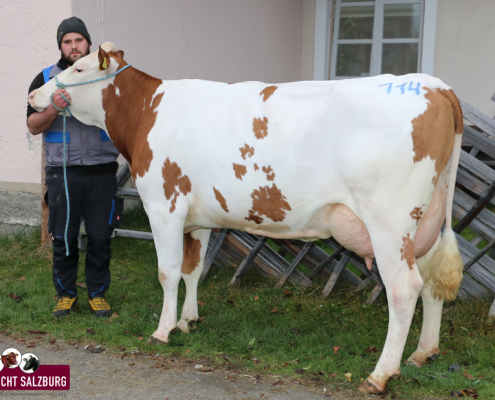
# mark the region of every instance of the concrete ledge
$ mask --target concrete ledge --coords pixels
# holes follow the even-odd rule
[[[0,182],[0,232],[11,233],[24,228],[33,227],[37,227],[41,225],[41,183],[30,183]]]
[[[10,234],[24,230],[24,231],[29,232],[41,225],[41,198],[42,184],[28,183],[4,182],[0,181],[0,233],[6,234]],[[124,207],[124,211],[141,204],[141,199],[134,197],[124,196],[125,200]],[[123,187],[130,188],[135,188],[131,178]]]
[[[40,228],[37,226],[31,226],[15,224],[0,223],[0,235],[6,234],[7,235],[11,235],[19,233],[23,233],[28,234]]]

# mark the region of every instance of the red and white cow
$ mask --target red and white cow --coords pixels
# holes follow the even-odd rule
[[[418,347],[408,360],[419,367],[438,354],[442,301],[455,298],[462,276],[462,263],[451,224],[453,193],[460,151],[463,123],[459,102],[452,90],[438,79],[422,74],[400,76],[386,75],[352,80],[271,84],[252,82],[230,84],[196,80],[162,81],[131,67],[110,79],[67,89],[72,99],[71,112],[83,123],[103,128],[130,164],[132,175],[150,220],[158,256],[159,279],[164,291],[164,303],[158,328],[151,337],[155,341],[168,342],[170,333],[176,326],[187,333],[191,321],[198,320],[197,289],[211,228],[226,227],[275,238],[286,238],[310,241],[333,236],[347,248],[364,257],[369,265],[375,256],[386,288],[389,307],[389,329],[384,348],[375,370],[359,388],[368,393],[382,392],[388,381],[400,373],[400,362],[418,295],[423,294],[424,322]],[[112,43],[105,43],[99,51],[81,59],[57,77],[64,83],[78,83],[110,75],[127,64]],[[49,106],[51,94],[56,90],[55,82],[51,81],[29,95],[30,104],[39,111]],[[177,290],[181,276],[185,280],[187,292],[181,318],[177,324]],[[439,231],[446,216],[448,222],[442,239]]]

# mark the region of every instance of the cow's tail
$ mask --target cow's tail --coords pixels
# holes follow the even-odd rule
[[[439,245],[431,260],[431,272],[429,277],[432,287],[432,294],[435,298],[450,301],[456,298],[463,276],[463,262],[458,247],[456,236],[452,229],[452,214],[453,202],[457,171],[460,157],[463,127],[462,122],[462,112],[459,102],[453,93],[450,91],[457,102],[455,103],[449,98],[453,107],[456,124],[456,129],[455,140],[451,157],[450,164],[446,206],[446,226]]]

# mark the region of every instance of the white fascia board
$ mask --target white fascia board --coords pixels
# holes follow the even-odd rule
[[[421,64],[421,72],[426,74],[433,75],[434,69],[435,42],[437,14],[437,6],[438,0],[425,0],[425,4],[424,19],[422,55]]]
[[[330,11],[331,7],[330,0],[316,0],[315,9],[315,28],[314,51],[314,67],[313,80],[327,80],[329,73],[330,26]]]

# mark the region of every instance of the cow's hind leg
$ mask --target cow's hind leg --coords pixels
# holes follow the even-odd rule
[[[436,359],[439,353],[439,337],[442,313],[443,300],[453,300],[456,295],[462,279],[462,271],[463,267],[461,258],[457,247],[457,243],[452,240],[453,231],[446,231],[444,239],[438,238],[434,245],[425,256],[417,260],[417,264],[420,272],[425,282],[423,290],[421,294],[423,305],[423,324],[418,346],[415,352],[409,357],[408,361],[418,367],[422,367],[427,361]]]
[[[389,312],[389,323],[386,341],[382,353],[374,371],[357,389],[365,393],[378,394],[384,391],[389,380],[398,378],[400,374],[400,363],[418,297],[423,285],[423,281],[416,266],[414,256],[414,246],[412,240],[414,233],[413,228],[406,235],[407,229],[392,235],[388,229],[383,229],[377,233],[370,230],[371,238],[381,276],[386,288]]]
[[[184,332],[188,332],[192,329],[196,329],[196,322],[199,320],[197,298],[197,290],[198,282],[202,274],[204,261],[205,256],[211,231],[210,229],[200,229],[184,235],[184,255],[182,267],[182,276],[186,285],[186,296],[182,311],[181,319],[176,326]]]

